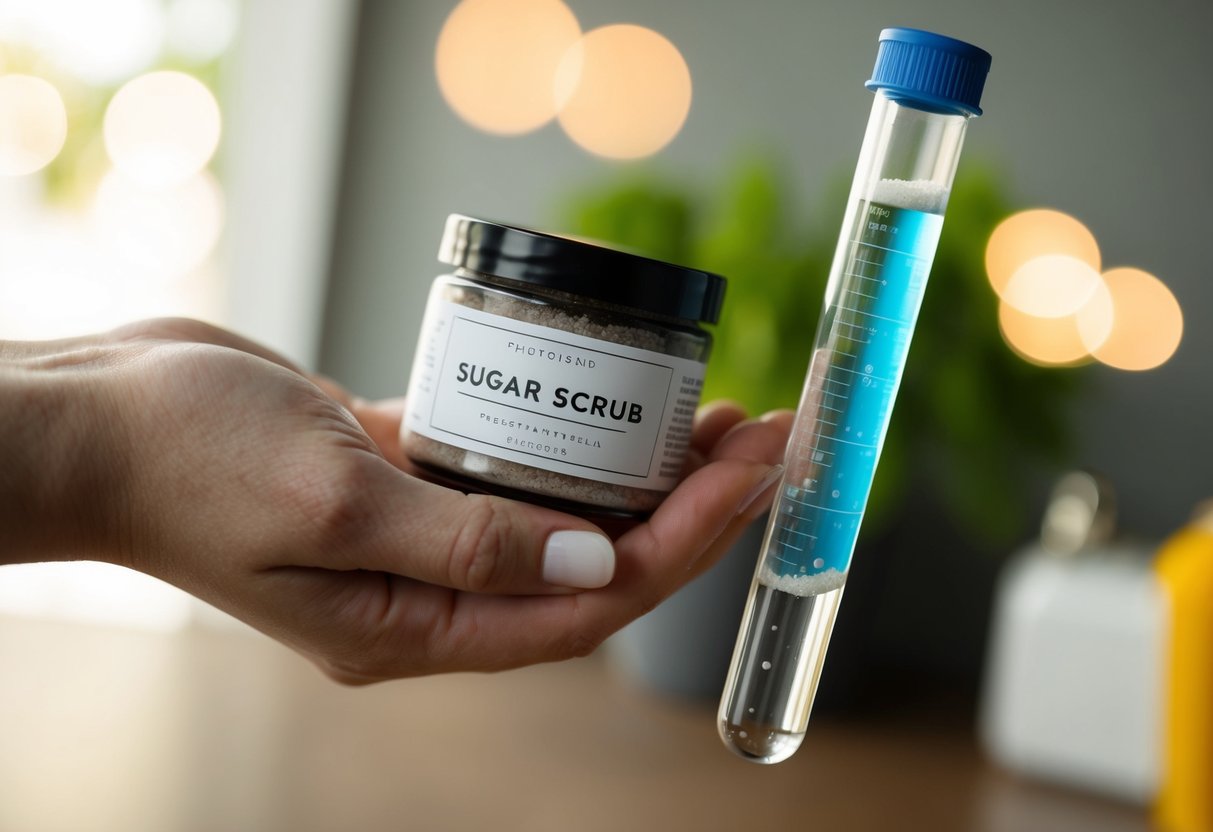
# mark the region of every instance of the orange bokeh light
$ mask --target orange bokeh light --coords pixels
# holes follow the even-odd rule
[[[1085,262],[1075,257],[1062,254],[1046,254],[1031,259],[1016,270],[1004,289],[1002,300],[1022,312],[1039,317],[1052,318],[1073,315],[1089,301],[1097,290],[1102,279],[1098,271]]]
[[[999,302],[999,325],[1004,339],[1018,355],[1033,363],[1046,366],[1074,365],[1091,360],[1091,344],[1098,344],[1108,337],[1113,325],[1111,296],[1101,279],[1088,302],[1074,314],[1056,317],[1040,317],[1026,313],[1004,301]],[[1080,316],[1084,316],[1086,333],[1080,330]]]
[[[1084,310],[1077,315],[1079,332],[1096,359],[1105,364],[1123,370],[1148,370],[1165,363],[1175,352],[1182,338],[1183,318],[1179,304],[1172,292],[1156,277],[1139,269],[1117,268],[1104,273],[1103,278],[1109,292],[1113,315],[1113,325],[1108,336],[1097,343],[1100,323],[1089,311]]]
[[[1048,209],[1034,209],[1017,213],[1002,221],[992,233],[986,249],[986,269],[991,286],[1003,298],[1016,273],[1028,262],[1044,255],[1064,255],[1082,261],[1097,273],[1101,266],[1101,257],[1095,237],[1080,221],[1064,213]]]
[[[438,38],[435,61],[439,89],[447,102],[461,118],[478,128],[494,134],[517,135],[536,129],[555,117],[558,107],[554,86],[561,59],[582,35],[577,19],[561,0],[463,0],[449,15]]]
[[[558,80],[559,98],[564,103],[557,117],[563,129],[575,143],[591,153],[614,159],[636,159],[656,153],[676,136],[688,116],[692,94],[691,74],[679,50],[665,37],[649,29],[628,23],[603,27],[586,34],[564,58]]]

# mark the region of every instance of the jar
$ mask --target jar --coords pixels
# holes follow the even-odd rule
[[[722,277],[578,240],[452,214],[448,219],[437,259],[454,268],[432,284],[415,356],[402,428],[402,450],[424,476],[461,489],[494,493],[581,514],[641,517],[652,511],[681,478],[712,339],[699,324],[717,321],[726,284]]]

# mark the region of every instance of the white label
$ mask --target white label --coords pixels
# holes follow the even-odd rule
[[[408,392],[404,428],[441,442],[532,467],[613,484],[665,491],[673,488],[681,472],[704,374],[703,363],[490,314],[441,299],[435,290],[429,302]]]

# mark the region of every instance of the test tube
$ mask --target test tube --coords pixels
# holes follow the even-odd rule
[[[980,115],[980,97],[991,59],[986,51],[954,39],[912,29],[892,28],[881,31],[875,69],[867,86],[875,96],[832,265],[806,382],[785,455],[785,471],[770,516],[718,714],[718,730],[726,746],[748,760],[772,764],[791,757],[803,740],[827,648],[936,247],[968,119]]]

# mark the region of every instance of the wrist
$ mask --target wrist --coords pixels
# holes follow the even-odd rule
[[[5,462],[0,468],[0,563],[74,559],[121,560],[121,531],[122,455],[114,452],[119,430],[115,429],[114,398],[107,393],[105,364],[111,363],[112,351],[91,347],[64,352],[27,345],[9,346],[0,353],[0,444]]]

